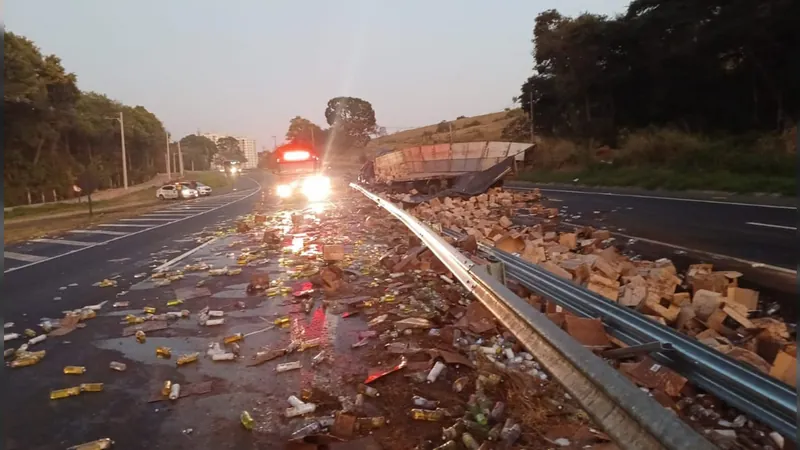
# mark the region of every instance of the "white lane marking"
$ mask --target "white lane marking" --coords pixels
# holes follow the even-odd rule
[[[774,209],[797,210],[797,207],[793,206],[772,205],[738,202],[721,201],[698,199],[681,198],[673,197],[653,196],[634,194],[626,194],[607,192],[596,192],[560,189],[538,188],[543,192],[556,192],[576,194],[595,195],[638,198],[661,200],[668,200],[686,202],[703,203],[727,205],[753,207]],[[532,188],[517,186],[506,186],[507,189],[514,190],[532,190],[536,188]]]
[[[185,258],[216,241],[217,240],[216,236],[208,241],[170,260],[154,269],[154,272],[159,272],[164,270],[169,267],[173,264]]]
[[[59,239],[40,238],[38,239],[33,239],[32,242],[45,243],[59,244],[83,247],[95,245],[97,243],[89,242],[77,241],[73,240]]]
[[[72,230],[68,232],[70,233],[93,234],[100,234],[109,235],[122,236],[130,234],[126,232],[106,230],[92,229],[86,229],[84,230]]]
[[[145,227],[149,227],[152,225],[146,224],[101,224],[97,226],[106,227],[136,227],[140,228]]]
[[[171,221],[176,219],[174,218],[123,218],[118,220],[122,221]]]
[[[182,217],[187,215],[187,213],[153,213],[149,214],[145,214],[139,217],[163,216]]]
[[[750,225],[763,227],[780,229],[791,230],[795,231],[798,229],[796,227],[771,224],[756,222],[746,222],[747,225]]]
[[[47,257],[32,255],[13,252],[8,251],[4,251],[4,258],[34,263],[36,262],[40,262],[47,259]],[[27,267],[25,266],[19,266],[22,267]]]
[[[667,247],[686,252],[690,252],[706,256],[712,259],[726,259],[749,265],[755,268],[763,268],[795,276],[797,275],[797,271],[764,263],[748,260],[726,255],[685,247],[678,245],[627,234],[611,231],[611,234],[617,236]],[[577,228],[581,228],[584,226],[578,224],[566,221],[561,222],[565,224]]]
[[[248,198],[256,194],[262,190],[262,186],[252,178],[248,178],[259,186],[250,195],[213,209],[209,211],[199,212],[193,215],[178,219],[172,222],[156,225],[149,228],[140,230],[122,235],[97,244],[102,245],[163,227],[172,225],[176,223],[196,217],[218,209],[232,205],[240,201]],[[27,264],[5,270],[4,273],[12,272],[42,263],[83,251],[94,247],[95,246],[78,248],[62,254],[51,257],[46,257],[43,259],[31,262]],[[31,255],[22,255],[25,256],[33,256]]]

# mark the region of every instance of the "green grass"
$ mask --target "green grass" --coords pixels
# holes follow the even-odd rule
[[[182,178],[188,181],[196,181],[208,185],[209,187],[216,188],[227,186],[230,183],[224,173],[217,171],[205,171],[203,172],[191,172]]]
[[[36,207],[18,207],[10,211],[4,211],[4,219],[11,219],[23,217],[43,216],[71,212],[84,211],[88,212],[88,204],[85,198],[79,203],[60,203],[46,204]],[[145,201],[150,200],[156,201],[155,193],[158,188],[152,187],[112,199],[100,201],[93,201],[92,205],[95,210],[112,207],[121,206],[128,204],[139,204]]]
[[[796,195],[797,181],[795,177],[775,175],[751,174],[746,175],[723,171],[680,171],[669,169],[646,167],[619,167],[598,166],[585,169],[552,171],[526,171],[519,174],[518,180],[545,183],[573,183],[592,186],[637,187],[648,189],[719,191],[737,193],[772,193],[792,197]]]

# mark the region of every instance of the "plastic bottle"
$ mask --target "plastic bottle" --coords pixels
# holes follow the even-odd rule
[[[52,400],[64,398],[79,395],[82,390],[78,387],[72,387],[68,388],[56,390],[51,391],[50,395],[50,399]]]
[[[286,417],[289,418],[312,413],[316,410],[317,405],[313,403],[305,403],[298,407],[287,408],[285,412]]]
[[[501,421],[503,417],[505,410],[505,404],[500,401],[496,402],[489,415],[491,419],[497,421]]]
[[[166,380],[163,384],[161,391],[161,393],[164,397],[168,396],[171,390],[172,384],[171,380]]]
[[[443,411],[437,409],[435,410],[411,409],[410,413],[412,419],[416,420],[435,421],[441,421],[444,417]]]
[[[356,423],[359,431],[365,431],[377,429],[383,427],[388,422],[384,416],[375,416],[373,417],[364,417],[358,418]]]
[[[205,326],[213,326],[220,325],[224,324],[224,318],[220,318],[216,319],[210,319],[205,322]]]
[[[478,450],[479,446],[479,445],[475,439],[472,435],[468,433],[464,433],[461,437],[462,437],[462,442],[467,449],[470,450]]]
[[[469,377],[465,376],[461,377],[454,381],[453,386],[453,390],[458,393],[462,392],[469,382]]]
[[[498,423],[489,431],[488,435],[488,439],[494,441],[495,441],[499,440],[503,427],[502,423]]]
[[[289,397],[288,396],[288,401],[291,406],[295,407],[299,407],[306,404],[304,402],[297,397],[293,395]]]
[[[276,367],[276,372],[280,372],[279,373],[302,368],[302,365],[300,361],[296,361],[292,362],[279,364]]]
[[[505,444],[509,447],[517,441],[521,435],[521,428],[519,424],[515,424],[506,430],[505,426],[501,433],[501,439],[507,443]]]
[[[448,440],[448,441],[441,445],[433,449],[434,450],[457,450],[458,446],[456,442],[452,440]]]
[[[144,332],[144,331],[139,330],[135,332],[135,337],[138,343],[144,343],[146,340],[146,335]]]
[[[224,353],[216,353],[212,356],[212,360],[215,361],[231,361],[235,359],[235,354],[230,352],[226,352]]]
[[[48,335],[43,334],[38,336],[37,336],[29,340],[28,343],[29,345],[33,345],[41,342],[45,340],[47,336]]]
[[[121,372],[126,370],[127,367],[126,364],[119,362],[113,361],[109,363],[109,368],[113,370]]]
[[[160,358],[167,359],[171,358],[171,349],[168,347],[166,347],[161,346],[156,348],[156,356]]]
[[[312,366],[315,366],[321,363],[325,358],[325,351],[323,350],[312,358]]]
[[[243,340],[244,336],[242,333],[237,333],[223,338],[223,343],[226,344],[230,344]]]
[[[292,439],[299,439],[304,438],[311,435],[316,434],[323,430],[323,426],[319,422],[314,422],[302,427],[294,432],[291,436]]]
[[[168,396],[170,400],[175,400],[179,398],[180,394],[180,384],[176,383],[173,383],[172,385]]]
[[[78,375],[82,374],[86,372],[86,368],[82,366],[68,366],[64,367],[63,372],[65,374]]]
[[[448,428],[443,428],[443,439],[448,440],[453,440],[458,438],[465,430],[465,426],[463,421],[459,420],[450,427]]]
[[[149,314],[154,314],[156,313],[156,309],[155,307],[151,307],[147,306],[143,308],[144,313]]]
[[[200,352],[195,352],[193,353],[181,355],[179,356],[176,362],[178,366],[186,365],[187,364],[198,361],[199,353]]]
[[[412,399],[413,404],[421,408],[432,410],[438,407],[439,402],[426,399],[420,396],[413,396]]]
[[[4,342],[11,340],[17,339],[21,336],[17,333],[6,333],[8,334],[4,334]]]
[[[427,383],[434,383],[445,367],[445,364],[440,361],[437,361],[433,368],[429,371],[427,378]]]
[[[177,306],[183,304],[183,300],[179,299],[175,299],[175,300],[168,301],[166,304],[166,306],[171,307]]]
[[[206,314],[210,317],[223,317],[224,315],[224,311],[218,310],[209,310]]]
[[[254,426],[255,422],[254,420],[248,411],[243,411],[240,415],[240,421],[245,429],[250,430],[252,430]]]
[[[102,383],[82,383],[79,387],[82,392],[102,392],[104,389],[104,384]]]
[[[376,397],[380,396],[380,395],[379,391],[375,388],[364,384],[360,384],[357,388],[358,392],[371,397]]]
[[[81,444],[69,448],[66,450],[106,450],[111,448],[113,441],[109,438],[105,438]]]
[[[36,332],[33,330],[28,328],[23,331],[24,335],[29,338],[32,338],[36,336]]]
[[[288,324],[290,321],[289,317],[284,317],[276,319],[273,323],[279,326],[286,324]]]

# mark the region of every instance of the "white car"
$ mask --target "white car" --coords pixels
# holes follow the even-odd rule
[[[156,191],[156,197],[163,200],[168,199],[195,198],[199,197],[198,191],[185,185],[177,184],[164,185]]]
[[[197,184],[196,182],[197,190],[200,196],[207,196],[211,195],[212,191],[211,187],[199,182]]]

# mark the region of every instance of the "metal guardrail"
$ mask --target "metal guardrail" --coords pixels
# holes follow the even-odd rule
[[[515,256],[481,244],[480,249],[492,255],[506,264],[506,273],[533,292],[544,296],[579,316],[601,318],[609,333],[629,345],[641,345],[655,341],[672,346],[673,351],[652,353],[651,357],[658,362],[673,369],[694,384],[767,425],[792,441],[797,442],[797,421],[798,398],[797,393],[791,386],[747,366],[685,335],[644,317],[639,313],[619,305]]]
[[[668,414],[661,405],[638,389],[626,378],[576,341],[542,314],[489,274],[484,266],[478,266],[451,246],[439,235],[394,204],[377,196],[354,183],[350,186],[378,204],[406,225],[448,268],[459,281],[497,317],[499,321],[515,335],[520,342],[569,393],[622,449],[643,449],[698,450],[715,448],[712,444],[673,414]]]

